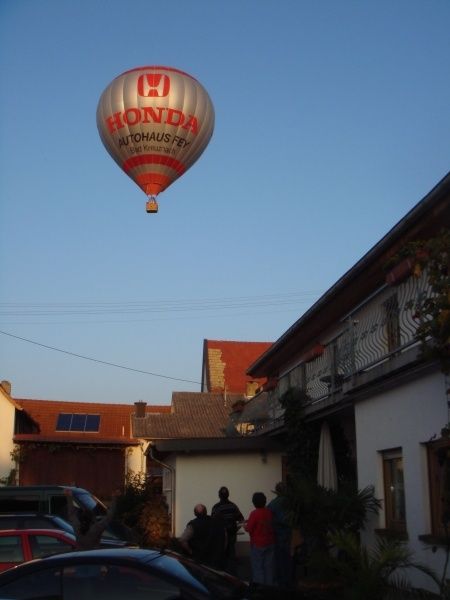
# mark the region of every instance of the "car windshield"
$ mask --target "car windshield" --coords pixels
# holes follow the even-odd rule
[[[104,517],[107,512],[105,505],[97,498],[87,491],[74,489],[73,494],[74,502],[77,507],[90,510],[94,514],[96,518]],[[114,541],[119,540],[125,540],[131,542],[135,541],[131,531],[119,522],[113,520],[103,532],[102,539],[109,539]]]
[[[212,598],[235,599],[241,599],[246,598],[249,590],[247,584],[234,577],[222,572],[217,572],[202,565],[194,563],[191,559],[185,559],[181,556],[171,555],[172,563],[170,567],[170,575],[183,579],[186,583],[191,585],[195,582],[210,593]],[[164,570],[163,563],[166,555],[162,554],[151,558],[149,562],[156,563],[161,562],[161,569]]]
[[[248,592],[248,588],[246,584],[225,573],[218,573],[191,562],[187,563],[182,561],[183,565],[189,573],[209,591],[213,597],[218,597],[226,599],[243,599],[247,597]]]
[[[72,525],[60,517],[55,515],[56,516],[52,516],[52,521],[56,527],[57,528],[71,534],[74,534],[74,531]]]
[[[103,516],[106,512],[106,508],[103,503],[90,493],[73,490],[73,496],[77,505],[82,508],[86,508],[91,511],[97,516]]]

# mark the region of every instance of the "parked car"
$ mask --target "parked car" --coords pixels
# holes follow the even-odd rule
[[[71,486],[49,485],[38,485],[36,486],[8,486],[0,487],[0,513],[15,513],[24,512],[49,514],[61,517],[67,521],[68,515],[66,489],[70,490],[75,506],[90,510],[98,517],[104,516],[107,511],[106,506],[97,498],[88,491],[82,488]],[[118,522],[113,520],[105,530],[103,537],[130,542],[135,541],[131,530]]]
[[[53,554],[58,554],[76,550],[76,543],[75,536],[66,532],[53,529],[11,529],[0,531],[0,572],[24,562]]]
[[[61,530],[72,535],[74,534],[73,527],[66,521],[60,517],[53,515],[23,512],[25,513],[8,513],[0,514],[0,530],[13,529],[52,529]]]
[[[0,515],[0,530],[11,529],[51,529],[63,531],[71,536],[74,536],[74,531],[72,525],[62,518],[58,516],[45,514],[33,513],[5,513]],[[137,544],[116,538],[106,537],[101,537],[101,547],[110,548],[130,546],[134,546]]]
[[[210,569],[176,553],[139,549],[116,549],[78,552],[54,556],[25,563],[0,574],[0,598],[12,600],[81,600],[168,600],[183,599],[187,600],[262,599],[291,598],[290,594],[275,588],[255,587],[230,575]],[[301,594],[295,598],[306,598]]]

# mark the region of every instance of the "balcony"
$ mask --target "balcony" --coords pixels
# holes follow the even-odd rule
[[[361,387],[393,375],[419,359],[420,351],[419,344],[416,339],[416,330],[420,321],[414,307],[418,300],[430,294],[425,271],[419,278],[412,276],[396,286],[385,285],[363,303],[353,309],[336,325],[332,334],[324,333],[321,352],[303,354],[297,365],[281,377],[275,390],[262,397],[257,396],[248,403],[248,423],[251,423],[251,403],[265,405],[258,408],[259,417],[252,427],[248,427],[248,433],[259,433],[277,428],[283,421],[283,411],[278,400],[288,388],[296,387],[305,390],[311,400],[304,406],[306,415],[329,408],[349,400],[349,396]]]

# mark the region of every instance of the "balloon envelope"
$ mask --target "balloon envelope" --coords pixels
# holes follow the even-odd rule
[[[146,66],[127,71],[113,80],[101,95],[97,110],[97,126],[102,141],[110,155],[125,172],[149,196],[155,197],[191,167],[204,151],[212,135],[214,127],[214,110],[210,97],[204,88],[196,79],[184,72],[173,68],[160,66]]]

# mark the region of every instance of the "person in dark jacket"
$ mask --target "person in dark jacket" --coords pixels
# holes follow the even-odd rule
[[[273,519],[272,523],[275,536],[275,580],[278,585],[285,587],[291,586],[292,580],[292,561],[291,550],[292,530],[288,522],[285,496],[286,490],[286,485],[282,482],[278,482],[275,487],[276,497],[270,501],[267,507],[273,514]]]
[[[191,520],[187,525],[179,541],[184,550],[195,559],[202,563],[217,569],[223,569],[225,562],[226,530],[221,520],[208,515],[206,507],[202,504],[197,504],[194,508],[195,519]]]
[[[212,516],[220,518],[223,522],[226,529],[227,537],[227,542],[225,551],[226,565],[225,567],[229,573],[235,573],[236,569],[236,565],[235,546],[240,523],[244,521],[244,517],[236,504],[229,499],[229,491],[227,487],[223,486],[218,490],[219,502],[213,505],[211,512]]]
[[[67,498],[68,518],[73,527],[76,537],[77,549],[82,550],[89,550],[99,548],[101,545],[100,541],[103,532],[112,520],[117,506],[117,499],[121,491],[114,492],[112,496],[112,502],[105,516],[97,520],[93,512],[85,508],[77,509],[74,504],[71,490],[67,489],[64,492]]]

